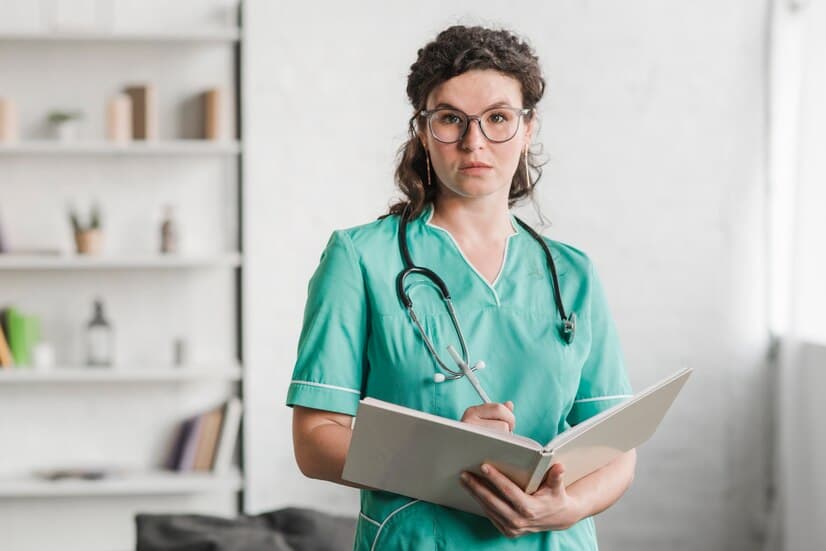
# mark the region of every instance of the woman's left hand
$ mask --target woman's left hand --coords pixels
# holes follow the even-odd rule
[[[481,505],[486,515],[505,536],[512,538],[535,532],[567,529],[582,518],[579,505],[573,497],[568,494],[562,481],[563,465],[558,463],[551,468],[542,484],[534,494],[527,494],[505,475],[490,465],[485,464],[481,466],[482,477],[467,472],[462,475],[463,484]]]

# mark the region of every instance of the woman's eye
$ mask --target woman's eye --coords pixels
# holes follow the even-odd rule
[[[450,113],[444,114],[439,116],[438,121],[441,124],[445,124],[452,125],[461,123],[461,118],[455,114]]]
[[[496,112],[490,114],[487,118],[490,123],[499,124],[507,122],[509,118],[507,114],[503,112]]]

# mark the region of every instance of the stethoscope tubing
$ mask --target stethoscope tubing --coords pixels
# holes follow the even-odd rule
[[[441,370],[445,373],[444,379],[453,380],[466,376],[485,403],[490,401],[474,373],[479,367],[469,365],[469,354],[466,341],[457,318],[449,290],[445,282],[433,270],[414,264],[407,243],[408,207],[400,215],[398,234],[398,244],[404,267],[396,279],[396,290],[399,299],[417,328],[429,352]],[[453,370],[442,360],[425,331],[415,312],[412,300],[404,287],[405,279],[412,274],[419,274],[427,278],[438,288],[450,317],[462,349],[461,357],[451,345],[448,349],[461,371]],[[576,328],[576,313],[566,314],[562,300],[557,271],[549,247],[538,233],[518,217],[514,217],[517,222],[542,247],[551,276],[555,305],[562,321],[561,336],[569,345],[573,340]]]

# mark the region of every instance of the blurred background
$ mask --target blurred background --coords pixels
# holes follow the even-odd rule
[[[826,6],[819,0],[583,1],[360,3],[251,0],[0,0],[0,320],[6,346],[0,341],[0,547],[8,551],[133,549],[137,512],[181,512],[228,516],[299,506],[351,517],[359,511],[357,491],[303,478],[293,460],[289,409],[283,406],[291,374],[309,279],[331,231],[375,220],[395,196],[392,170],[411,112],[405,96],[406,76],[419,48],[452,23],[510,28],[533,44],[545,71],[547,91],[539,110],[546,163],[537,200],[551,223],[545,234],[588,251],[599,270],[620,332],[633,385],[639,389],[685,366],[696,371],[653,439],[640,449],[635,485],[617,505],[596,519],[603,550],[817,550],[826,546],[826,486],[817,467],[825,463],[826,313],[826,154]],[[519,211],[536,221],[532,207]]]

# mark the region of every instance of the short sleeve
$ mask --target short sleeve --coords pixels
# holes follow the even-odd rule
[[[591,337],[589,352],[583,366],[577,393],[571,410],[567,418],[569,425],[573,426],[623,401],[631,396],[631,389],[624,363],[623,356],[616,328],[610,313],[601,283],[594,270],[592,265],[589,261],[589,296],[587,317],[577,322],[589,324]]]
[[[367,308],[363,279],[357,256],[350,238],[346,233],[334,231],[322,255],[319,266],[310,280],[302,330],[299,341],[297,359],[286,400],[288,406],[296,405],[351,415],[355,415],[361,395],[362,376],[364,368],[367,319]]]

